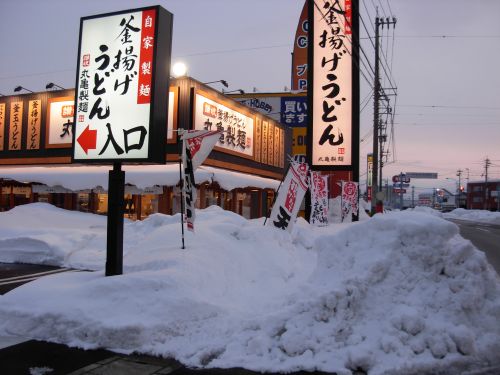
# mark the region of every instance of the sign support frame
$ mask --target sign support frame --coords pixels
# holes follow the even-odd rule
[[[121,171],[121,162],[114,162],[113,169],[109,171],[108,194],[107,234],[107,252],[105,272],[106,276],[122,275],[123,271],[123,244],[124,222],[124,201],[125,179],[125,171]]]

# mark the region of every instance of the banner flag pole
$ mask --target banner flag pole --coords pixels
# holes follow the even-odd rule
[[[270,208],[269,206],[267,209],[266,216],[264,223],[265,226],[269,217],[271,210],[274,205],[276,201],[277,196],[284,180],[285,179],[289,169],[293,160],[289,155],[288,160],[289,158],[289,163],[284,173],[277,190],[275,194],[274,193],[273,201]]]
[[[184,224],[184,192],[183,194],[184,188],[184,182],[182,170],[182,154],[179,154],[179,175],[180,179],[179,184],[180,184],[181,200],[181,222],[182,244],[182,249],[185,249],[185,245]],[[181,144],[181,134],[179,130],[178,135],[178,144],[183,145],[180,147],[184,147],[184,142],[183,140]]]

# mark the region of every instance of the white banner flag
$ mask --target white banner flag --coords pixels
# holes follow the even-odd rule
[[[268,224],[280,229],[291,231],[301,204],[308,187],[307,177],[308,175],[309,167],[307,163],[292,162],[291,165],[276,199],[269,219]]]
[[[328,226],[328,176],[322,176],[319,172],[315,172],[311,171],[309,183],[310,183],[311,201],[311,209],[310,224],[318,226]]]
[[[353,214],[358,215],[358,183],[350,181],[342,181],[342,203],[341,207],[342,213],[342,221],[350,214],[355,213]]]
[[[187,229],[194,232],[195,209],[195,205],[197,197],[194,176],[194,172],[203,162],[209,155],[220,136],[220,132],[200,130],[201,131],[185,131],[182,135],[183,144],[182,155],[182,162],[183,166],[182,171],[185,221],[187,225]]]

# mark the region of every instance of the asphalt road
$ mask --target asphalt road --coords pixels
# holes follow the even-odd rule
[[[460,230],[460,234],[465,238],[471,241],[477,248],[485,253],[488,260],[500,276],[500,225],[480,223],[453,219],[451,221],[458,225]]]

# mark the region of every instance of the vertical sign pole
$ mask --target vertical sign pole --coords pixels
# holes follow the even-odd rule
[[[314,118],[313,117],[313,107],[314,99],[313,95],[314,69],[314,7],[315,5],[314,0],[307,0],[308,35],[307,38],[308,42],[307,53],[307,114],[308,116],[306,148],[306,160],[312,171],[312,150],[313,144],[312,139]],[[304,196],[305,208],[305,219],[309,222],[311,211],[311,198],[309,188]]]
[[[106,268],[105,272],[106,276],[121,275],[123,272],[123,243],[124,221],[124,198],[125,172],[121,170],[121,162],[115,162],[113,165],[113,170],[109,171],[108,196],[107,234],[107,249]]]
[[[184,222],[184,213],[185,209],[184,192],[184,177],[183,179],[184,174],[182,172],[182,168],[184,168],[183,163],[182,157],[184,150],[184,142],[181,138],[181,136],[184,132],[178,132],[177,137],[178,148],[179,160],[179,179],[180,183],[179,185],[180,189],[181,211],[181,222],[182,244],[182,249],[185,249],[185,245]]]
[[[181,224],[182,244],[182,249],[185,249],[185,244],[184,225],[184,212],[185,208],[184,205],[184,196],[183,191],[184,181],[183,177],[182,170],[183,167],[181,157],[179,160],[179,168],[180,186],[180,190],[181,210]]]

